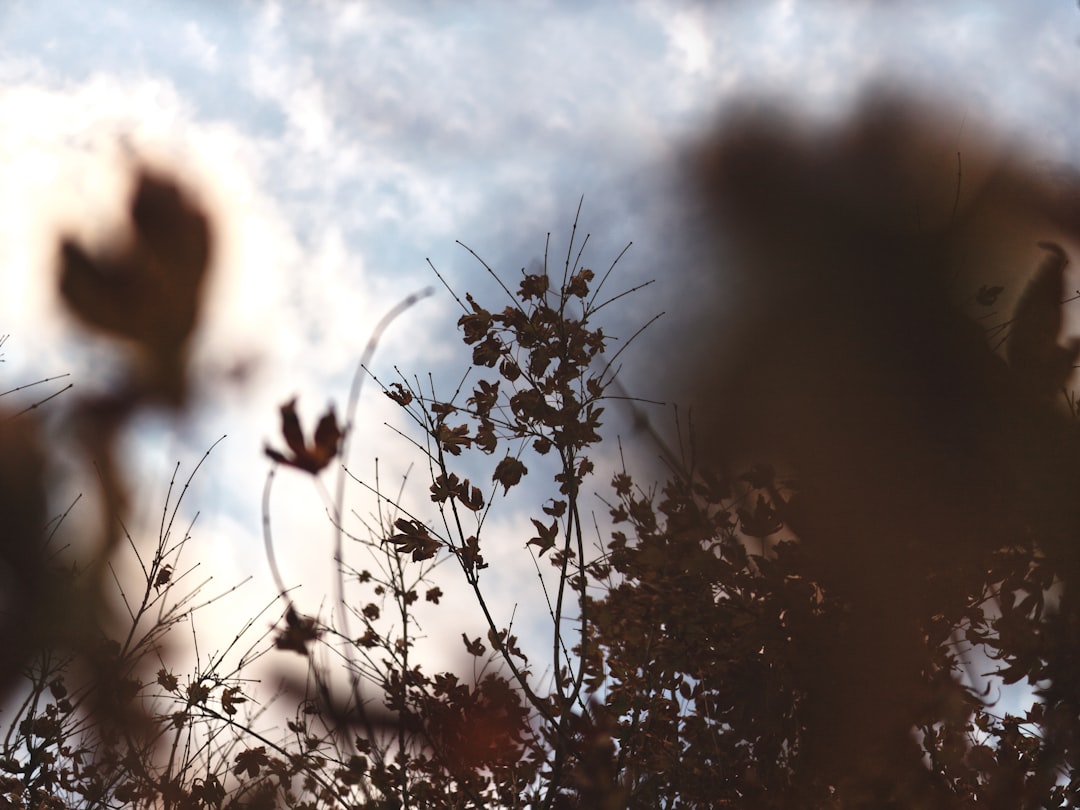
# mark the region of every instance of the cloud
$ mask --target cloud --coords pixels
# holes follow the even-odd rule
[[[215,72],[219,66],[219,47],[207,35],[201,26],[193,21],[187,21],[182,28],[182,35],[181,46],[184,53],[194,60],[197,65],[206,71]]]

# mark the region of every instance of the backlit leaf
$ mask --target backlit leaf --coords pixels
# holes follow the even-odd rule
[[[493,475],[493,480],[498,483],[504,486],[504,495],[513,486],[519,483],[521,479],[527,472],[526,466],[517,458],[510,456],[506,456],[497,465]]]
[[[557,520],[553,521],[549,527],[545,527],[541,522],[531,517],[531,521],[537,529],[538,535],[527,542],[527,545],[536,545],[539,549],[539,555],[541,556],[547,551],[555,546],[558,524]]]
[[[313,444],[308,445],[304,439],[295,408],[296,397],[280,407],[283,437],[292,455],[287,455],[268,446],[264,448],[268,457],[277,462],[314,474],[324,469],[337,454],[342,436],[332,407],[318,422],[313,439]]]

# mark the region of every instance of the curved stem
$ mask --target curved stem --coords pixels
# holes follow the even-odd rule
[[[286,601],[290,610],[293,608],[292,603],[287,594],[275,557],[270,524],[270,495],[273,481],[277,467],[276,463],[269,469],[264,489],[262,505],[264,544],[266,555],[271,572],[281,598]]]
[[[362,389],[366,368],[370,363],[383,333],[393,321],[419,301],[432,295],[434,291],[430,286],[405,298],[386,313],[377,324],[366,344],[352,381],[345,413],[345,423],[339,458],[343,462],[339,468],[333,504],[335,529],[334,546],[334,556],[337,569],[335,583],[338,617],[344,637],[350,638],[348,613],[345,607],[344,588],[343,531],[342,525],[344,506],[345,466],[348,462],[348,455],[355,422],[355,414]],[[352,665],[351,651],[348,655],[350,665]]]

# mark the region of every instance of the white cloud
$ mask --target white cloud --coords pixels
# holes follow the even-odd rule
[[[218,46],[208,38],[202,27],[193,21],[188,21],[183,25],[182,34],[182,48],[202,68],[209,71],[215,71],[219,65]]]
[[[704,74],[710,69],[712,58],[712,45],[705,30],[706,21],[701,9],[691,9],[678,10],[671,15],[668,34],[674,47],[681,57],[681,69],[691,74]]]

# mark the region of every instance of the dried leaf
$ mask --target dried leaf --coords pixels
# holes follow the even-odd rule
[[[479,636],[471,642],[464,632],[461,635],[468,653],[474,656],[480,656],[484,654],[486,649]]]
[[[221,697],[221,702],[222,708],[226,715],[232,716],[237,713],[236,705],[247,702],[247,699],[242,696],[239,687],[230,687],[224,689]]]
[[[521,479],[528,471],[525,465],[517,458],[510,456],[506,456],[497,465],[493,475],[493,480],[498,483],[504,486],[504,495],[513,486],[519,483]]]
[[[524,302],[533,299],[542,299],[549,288],[549,277],[545,274],[530,274],[525,275],[519,287],[519,296]]]
[[[468,448],[471,444],[471,439],[468,435],[468,429],[467,425],[461,425],[454,428],[451,428],[444,424],[439,424],[435,437],[445,451],[456,456],[460,455],[462,448]]]
[[[337,454],[342,435],[332,408],[320,419],[315,431],[313,444],[309,446],[305,441],[301,430],[295,408],[296,397],[281,407],[282,427],[283,437],[292,455],[287,455],[268,446],[264,448],[267,455],[274,461],[314,474],[324,469]]]
[[[270,761],[266,754],[266,749],[262,746],[240,752],[236,755],[233,773],[237,776],[241,776],[246,773],[248,776],[253,778],[258,776],[262,768],[269,766]]]
[[[539,556],[543,556],[544,553],[555,546],[558,524],[557,520],[553,521],[549,527],[545,527],[541,522],[531,517],[531,521],[538,531],[538,535],[527,542],[527,545],[536,545],[539,549]]]
[[[400,518],[395,521],[395,527],[400,531],[387,539],[396,546],[398,551],[402,553],[411,553],[414,561],[420,561],[432,558],[436,555],[441,545],[440,541],[432,537],[426,527],[418,521]]]
[[[566,288],[566,292],[567,296],[575,296],[581,298],[588,296],[589,284],[594,276],[593,271],[584,268],[572,276]]]
[[[392,383],[384,393],[400,405],[404,407],[410,404],[413,399],[413,394],[402,386],[400,383]]]
[[[461,504],[470,510],[476,512],[483,508],[484,504],[483,494],[478,487],[471,485],[467,478],[463,483],[461,490],[458,494],[458,499]]]

